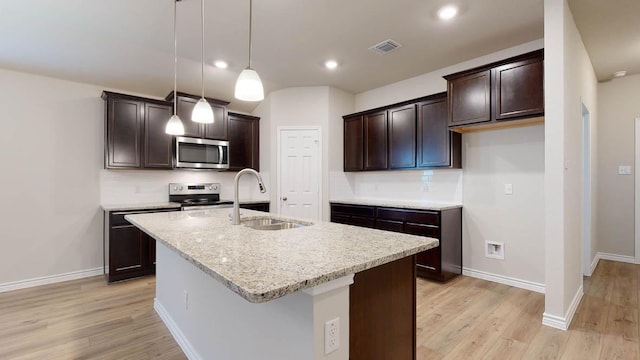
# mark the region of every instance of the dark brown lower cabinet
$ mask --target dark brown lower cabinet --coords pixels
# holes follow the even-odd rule
[[[239,207],[243,209],[256,210],[256,211],[269,212],[270,210],[270,203],[268,202],[261,202],[259,203],[250,203],[240,204]]]
[[[435,238],[441,242],[439,246],[416,255],[417,275],[423,277],[439,281],[446,281],[462,272],[462,208],[457,208],[437,211],[433,210],[423,210],[373,206],[356,205],[339,203],[331,203],[331,222],[374,228],[382,230],[404,233]]]
[[[176,211],[180,209],[173,208],[167,208],[165,209],[140,209],[125,211],[105,211],[104,254],[104,260],[105,274],[108,282],[130,279],[155,273],[155,240],[124,219],[125,215],[142,213]]]
[[[400,360],[416,360],[416,275],[415,256],[411,256],[355,274],[353,283],[350,287],[349,334],[349,351],[351,360],[385,360],[389,359]]]

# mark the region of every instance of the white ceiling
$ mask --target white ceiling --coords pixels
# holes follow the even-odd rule
[[[640,0],[569,0],[569,5],[599,81],[606,81],[611,79],[614,72],[623,70],[627,70],[627,75],[640,74]]]
[[[328,85],[357,93],[543,37],[543,0],[254,0],[254,28],[253,66],[262,77],[266,92],[293,86]],[[22,0],[0,2],[0,67],[99,85],[162,98],[172,90],[173,70],[172,0]],[[206,95],[233,102],[229,108],[250,112],[257,104],[234,100],[233,89],[237,75],[247,64],[248,18],[248,0],[206,0],[206,10]],[[184,0],[178,4],[178,90],[198,94],[200,89],[200,0]],[[448,2],[461,6],[461,14],[451,22],[437,20],[435,11]],[[390,54],[380,55],[367,49],[371,46],[390,37],[404,46]],[[329,58],[336,59],[341,65],[335,72],[325,69],[322,62]],[[231,65],[225,71],[211,66],[213,59],[224,59]]]

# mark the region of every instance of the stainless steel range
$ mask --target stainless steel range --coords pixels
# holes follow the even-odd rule
[[[218,183],[190,183],[186,184],[180,183],[169,183],[169,201],[180,203],[182,211],[191,210],[200,210],[214,208],[229,208],[233,207],[233,201],[220,201],[220,193],[221,185]]]

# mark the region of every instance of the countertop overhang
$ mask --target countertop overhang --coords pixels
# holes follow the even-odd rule
[[[243,225],[231,225],[229,209],[210,209],[212,210],[126,215],[126,219],[157,240],[248,301],[255,303],[265,302],[351,274],[371,268],[439,246],[437,239],[319,221],[314,221],[314,225],[293,229],[275,231],[255,230]],[[242,220],[265,216],[262,212],[244,210]]]

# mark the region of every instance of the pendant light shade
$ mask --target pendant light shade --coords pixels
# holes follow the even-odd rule
[[[201,98],[196,104],[193,109],[191,117],[192,121],[200,123],[214,123],[214,117],[213,110],[209,103],[205,100],[207,99]]]
[[[254,69],[250,68],[245,68],[240,74],[237,80],[235,90],[235,97],[240,100],[249,101],[260,101],[264,99],[264,92],[262,83],[260,78],[258,74]]]
[[[177,1],[181,0],[172,0],[174,3],[174,89],[173,110],[173,114],[167,123],[165,129],[165,133],[172,135],[185,135],[184,126],[180,118],[177,114],[176,110],[177,98],[177,39],[176,30],[177,8]]]
[[[185,131],[183,124],[181,120],[178,115],[173,115],[169,120],[166,125],[165,130],[166,133],[172,135],[184,135]]]
[[[261,80],[258,74],[251,66],[252,36],[252,0],[250,0],[249,25],[249,59],[247,68],[241,72],[237,80],[235,90],[235,97],[240,100],[249,101],[260,101],[264,99],[264,92]]]
[[[205,12],[204,7],[204,0],[201,0],[201,28],[202,32],[201,41],[201,75],[202,93],[202,97],[196,104],[192,111],[191,120],[198,123],[203,123],[207,124],[214,123],[214,118],[213,109],[207,101],[204,96],[204,22],[205,24],[204,17]]]

